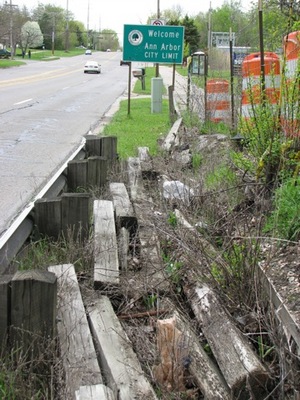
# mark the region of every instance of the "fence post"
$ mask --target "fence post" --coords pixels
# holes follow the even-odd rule
[[[10,290],[12,275],[2,275],[0,278],[0,354],[2,353],[7,345],[8,329],[10,322]]]
[[[91,156],[101,156],[101,137],[96,135],[86,135],[85,138],[86,139],[85,148],[87,154],[87,158]]]
[[[74,190],[74,191],[79,188],[82,188],[86,189],[87,187],[87,176],[88,166],[88,162],[85,158],[85,160],[75,160],[69,161],[68,166],[68,187],[70,190]]]
[[[102,188],[101,187],[105,186],[107,182],[108,166],[108,162],[107,158],[103,157],[99,157],[95,156],[96,157],[89,157],[88,160],[88,179],[87,181],[89,186],[93,187],[93,186]]]
[[[101,144],[101,155],[111,161],[115,161],[117,158],[117,137],[115,136],[104,136],[100,138]]]
[[[51,199],[44,198],[36,200],[35,205],[35,218],[36,234],[38,238],[42,235],[46,236],[51,238],[58,239],[61,233],[62,226],[61,223],[62,216],[61,215],[61,199],[57,198]]]
[[[82,241],[88,238],[89,234],[90,222],[91,209],[90,200],[90,195],[86,193],[63,193],[61,197],[62,217],[62,233],[65,235],[66,239],[70,233],[74,240]]]
[[[56,275],[48,271],[34,270],[17,271],[13,277],[11,283],[11,313],[10,342],[14,349],[20,351],[30,357],[37,357],[41,351],[45,350],[46,341],[53,339],[55,335],[56,312],[57,292],[57,280]]]

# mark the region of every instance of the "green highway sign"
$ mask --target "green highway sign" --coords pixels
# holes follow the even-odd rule
[[[133,61],[159,63],[182,64],[183,60],[184,34],[184,27],[178,26],[168,26],[164,25],[160,26],[152,25],[124,25],[123,48],[123,61]]]

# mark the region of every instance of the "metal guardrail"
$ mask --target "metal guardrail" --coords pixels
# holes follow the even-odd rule
[[[80,154],[83,150],[86,141],[84,137],[82,142],[79,146],[65,162],[61,167],[38,194],[34,198],[31,202],[24,206],[24,208],[0,238],[0,275],[8,272],[9,266],[10,264],[32,232],[34,223],[33,216],[34,205],[37,200],[46,197],[57,197],[62,191],[66,183],[66,179],[64,172],[69,162],[77,158],[81,158]]]

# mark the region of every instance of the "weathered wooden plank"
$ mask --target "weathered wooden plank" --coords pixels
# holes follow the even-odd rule
[[[196,318],[199,322],[204,335],[208,342],[221,371],[231,391],[233,398],[248,399],[250,394],[249,387],[256,398],[264,398],[270,377],[266,369],[260,361],[251,347],[249,343],[236,326],[211,289],[205,285],[185,286],[185,293],[190,302]]]
[[[259,265],[257,268],[257,272],[260,280],[265,288],[266,292],[270,297],[270,301],[271,301],[275,308],[275,315],[283,325],[288,342],[292,337],[296,344],[298,348],[298,352],[300,355],[300,326],[297,319],[289,309],[287,302],[285,302],[281,295],[276,288],[270,276],[268,276],[268,269],[265,270],[263,266]]]
[[[118,234],[118,239],[117,237],[118,243],[119,262],[120,268],[121,270],[126,271],[128,267],[128,261],[129,247],[130,237],[129,232],[125,227],[121,228]]]
[[[172,318],[157,321],[157,336],[158,348],[160,356],[160,364],[153,366],[153,373],[156,380],[159,384],[175,391],[186,391],[186,376],[192,377],[194,381],[200,389],[206,400],[227,400],[231,399],[229,389],[218,367],[213,363],[211,359],[202,347],[198,338],[191,328],[189,322],[179,315],[178,311],[174,311]]]
[[[144,190],[143,189],[143,183],[142,176],[141,163],[139,158],[135,157],[130,157],[127,159],[128,179],[129,185],[131,198],[134,203],[140,199],[144,200],[146,199],[146,195]]]
[[[164,142],[161,147],[163,148],[161,149],[168,151],[170,150],[172,146],[179,143],[178,136],[178,131],[182,123],[182,118],[178,118],[174,123],[171,129],[165,139]]]
[[[154,205],[152,200],[146,192],[143,182],[141,165],[141,161],[137,158],[128,158],[128,178],[131,197],[138,222],[138,229],[136,241],[140,243],[140,249],[139,253],[141,269],[135,273],[140,274],[143,281],[149,290],[158,290],[163,292],[167,289],[168,285],[162,264],[162,260],[160,252],[160,244],[156,233],[156,229],[153,223]]]
[[[82,188],[86,189],[88,185],[87,186],[87,182],[88,160],[84,159],[86,160],[72,160],[68,162],[68,189],[74,191],[80,189],[78,188]]]
[[[57,278],[53,273],[46,271],[32,270],[26,271],[17,271],[11,281],[11,318],[10,339],[16,349],[22,348],[22,352],[27,353],[34,353],[36,350],[38,355],[40,350],[38,345],[42,345],[44,340],[53,338],[55,333],[56,302],[57,294]]]
[[[58,239],[61,233],[62,226],[61,199],[57,198],[52,199],[42,198],[35,201],[35,223],[36,227],[37,235],[43,235],[51,238]]]
[[[87,155],[87,157],[96,156],[101,156],[101,137],[96,135],[86,135],[85,138],[86,139],[85,148]]]
[[[119,270],[118,251],[113,204],[111,201],[101,200],[95,200],[94,205],[94,283],[95,288],[102,288],[108,285],[111,286],[119,285]]]
[[[110,162],[116,160],[117,158],[117,137],[115,136],[102,136],[100,140],[101,142],[101,156],[106,157]]]
[[[111,389],[104,385],[100,384],[96,385],[84,386],[81,386],[76,392],[76,400],[117,400],[117,399],[114,395]]]
[[[131,234],[135,234],[137,227],[137,219],[134,213],[134,210],[127,191],[126,187],[124,183],[112,182],[109,186],[110,191],[115,211],[116,216],[116,220],[118,228],[124,227],[130,230]]]
[[[66,238],[67,237],[72,234],[73,239],[82,241],[89,237],[90,217],[91,212],[90,207],[90,195],[86,193],[63,193],[61,197],[62,217],[62,231]]]
[[[1,352],[1,348],[5,348],[7,341],[8,329],[10,322],[10,288],[12,277],[12,275],[1,275],[0,278],[0,354]]]
[[[89,186],[92,187],[99,187],[99,188],[103,187],[107,184],[108,166],[108,162],[106,158],[104,157],[93,156],[88,158],[88,176],[87,181]]]
[[[58,280],[57,327],[60,351],[65,373],[66,389],[66,399],[75,399],[75,393],[81,386],[103,384],[102,377],[86,315],[86,313],[82,299],[74,267],[71,263],[61,265],[50,266],[48,270],[55,274]]]
[[[119,400],[130,400],[135,399],[152,400],[157,398],[153,389],[149,382],[146,378],[139,362],[126,333],[123,329],[120,322],[115,314],[109,298],[105,296],[101,296],[94,305],[88,308],[92,333],[95,341],[95,345],[100,355],[103,374],[107,383]]]

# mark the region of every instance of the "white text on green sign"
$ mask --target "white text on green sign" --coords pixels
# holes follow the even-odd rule
[[[183,50],[184,28],[177,26],[163,26],[141,25],[124,25],[123,59],[126,61],[135,61],[161,63],[170,63],[181,64],[183,59]]]

